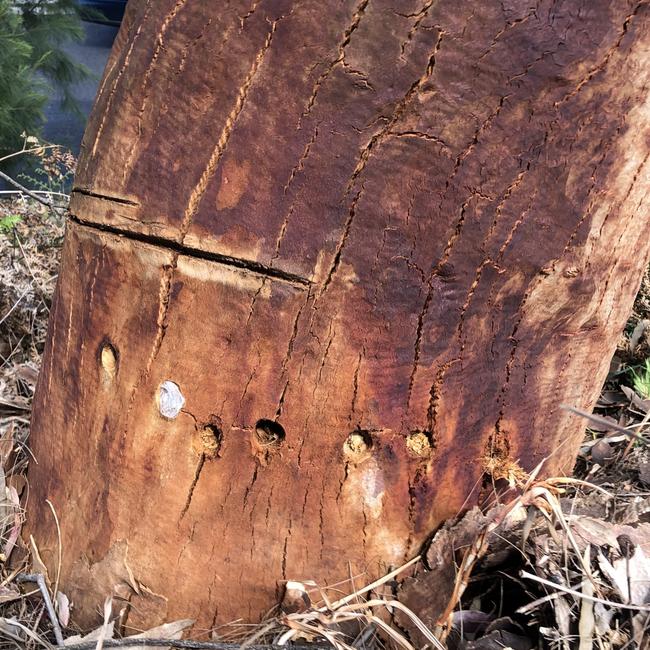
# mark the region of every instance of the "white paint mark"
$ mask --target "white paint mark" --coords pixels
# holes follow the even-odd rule
[[[185,399],[180,390],[179,386],[172,381],[166,380],[161,385],[159,391],[159,410],[161,415],[167,419],[175,419],[178,415],[185,404]]]

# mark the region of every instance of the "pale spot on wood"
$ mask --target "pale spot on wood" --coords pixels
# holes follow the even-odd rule
[[[110,344],[105,344],[101,350],[101,364],[104,371],[109,379],[113,379],[115,377],[117,369],[117,361],[115,352],[113,348]]]
[[[369,515],[372,519],[378,519],[382,513],[385,490],[383,474],[376,461],[373,458],[372,461],[365,464],[360,478],[360,484],[362,496]]]
[[[236,160],[230,159],[224,164],[220,187],[216,199],[216,206],[219,210],[231,208],[238,204],[248,185],[248,179],[250,168],[250,163],[245,161],[240,164]]]

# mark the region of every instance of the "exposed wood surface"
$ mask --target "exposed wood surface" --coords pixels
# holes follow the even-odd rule
[[[131,602],[130,625],[151,625],[168,618],[193,617],[200,629],[237,619],[258,621],[278,600],[278,585],[284,579],[314,579],[325,586],[355,575],[363,582],[410,557],[443,520],[485,497],[492,483],[484,459],[516,460],[528,471],[549,456],[544,472],[570,471],[585,424],[559,408],[563,402],[588,410],[595,401],[650,253],[648,195],[650,188],[650,14],[647,2],[428,2],[250,0],[230,3],[132,0],[107,67],[82,148],[63,260],[34,414],[29,525],[49,566],[56,562],[57,534],[45,498],[52,500],[61,522],[63,553],[61,588],[74,599],[79,622],[97,619],[105,596],[113,591]],[[156,397],[164,380],[177,383],[187,402],[176,419],[162,419]],[[254,427],[262,419],[280,422],[287,437],[276,445],[261,446]]]

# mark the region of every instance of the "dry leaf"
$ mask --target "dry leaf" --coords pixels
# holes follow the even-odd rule
[[[15,372],[16,376],[23,380],[33,388],[37,382],[38,376],[38,369],[29,363],[25,363],[19,365],[15,367]]]
[[[14,583],[7,584],[9,585],[0,586],[0,604],[6,602],[10,602],[17,599],[22,597],[24,595],[22,593]]]
[[[85,635],[76,635],[66,638],[64,642],[65,646],[76,645],[83,642],[99,641],[98,640],[105,626],[103,625],[98,628]],[[114,639],[114,622],[110,621],[107,627],[104,639]]]
[[[643,399],[631,388],[625,386],[621,386],[621,389],[625,394],[632,404],[634,406],[644,413],[648,413],[650,410],[650,399]]]
[[[594,595],[594,586],[591,575],[585,575],[582,585],[582,593],[585,597],[580,601],[579,634],[579,646],[578,650],[592,650],[593,646],[593,636],[595,628],[594,609],[594,604],[591,599]],[[590,559],[590,545],[586,546],[583,559],[585,564],[589,565]]]
[[[192,619],[182,619],[155,627],[141,633],[127,637],[128,638],[170,639],[178,639],[182,638],[182,632],[192,626],[196,621]],[[138,646],[141,648],[145,648],[148,646]]]
[[[62,627],[67,627],[70,619],[70,603],[68,598],[62,591],[57,591],[56,596],[56,608],[57,616]]]
[[[0,439],[0,467],[5,469],[10,466],[10,461],[13,457],[13,452],[15,443],[14,434],[15,427],[13,421],[7,428]]]
[[[650,524],[644,523],[634,526],[611,523],[604,520],[585,516],[569,517],[570,527],[582,549],[584,544],[588,543],[598,548],[608,546],[614,549],[619,549],[618,538],[623,535],[627,536],[635,546],[646,545],[650,537]]]
[[[622,567],[623,571],[618,570],[600,551],[598,554],[598,564],[604,576],[606,576],[612,587],[614,588],[622,602],[628,604],[629,602],[629,593],[627,572],[625,566]]]
[[[127,639],[141,639],[145,638],[152,639],[181,639],[184,631],[193,625],[195,621],[192,619],[183,619],[161,625],[141,633],[127,637]],[[124,645],[121,650],[160,650],[160,646],[138,645]]]
[[[643,460],[639,462],[638,469],[639,475],[639,479],[645,486],[650,486],[650,460]]]
[[[108,634],[112,635],[114,630],[114,623],[111,619],[112,611],[112,598],[108,597],[105,601],[104,606],[104,621],[99,631],[99,634],[97,638],[96,650],[102,650],[104,641],[112,636]]]
[[[558,630],[559,630],[561,637],[566,638],[570,635],[571,621],[571,609],[565,597],[560,596],[553,601],[554,612]]]
[[[598,635],[603,636],[610,630],[612,618],[614,617],[615,611],[607,608],[604,604],[596,602],[594,605],[594,610],[595,630]]]
[[[13,511],[13,523],[6,540],[3,550],[3,555],[6,562],[8,560],[17,541],[22,527],[22,521],[19,496],[16,490],[13,486],[9,486],[6,491],[9,496],[9,498]]]
[[[303,612],[307,610],[311,607],[311,601],[305,586],[302,582],[294,581],[287,581],[285,588],[283,597],[280,606],[282,612],[289,613]]]

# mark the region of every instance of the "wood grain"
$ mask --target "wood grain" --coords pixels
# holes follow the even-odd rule
[[[529,471],[545,460],[546,474],[570,471],[585,424],[559,408],[565,402],[586,410],[593,406],[650,254],[647,198],[650,188],[649,13],[648,2],[509,2],[495,3],[259,0],[216,5],[165,0],[131,0],[103,79],[82,148],[49,338],[34,410],[29,529],[50,566],[56,560],[57,536],[45,499],[52,500],[61,521],[63,550],[62,589],[74,599],[80,623],[96,621],[105,596],[114,592],[132,603],[128,624],[138,627],[180,617],[196,617],[198,629],[237,619],[257,621],[277,602],[282,579],[307,579],[330,585],[354,574],[366,581],[413,555],[442,521],[488,496],[493,479],[485,471],[485,458],[513,460]],[[155,396],[166,379],[178,384],[187,402],[176,420],[161,418]],[[280,422],[286,437],[275,447],[260,443],[255,424],[262,419]]]

